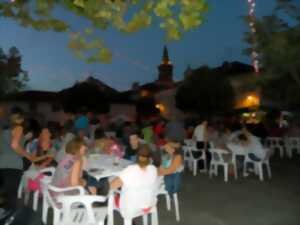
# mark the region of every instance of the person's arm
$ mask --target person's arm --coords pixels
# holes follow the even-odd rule
[[[34,156],[30,154],[25,150],[23,146],[20,145],[21,140],[23,136],[23,128],[21,126],[17,126],[12,132],[11,144],[10,142],[10,144],[12,149],[19,155],[26,158],[31,161],[34,159]]]
[[[122,180],[118,177],[114,179],[110,182],[110,190],[115,190],[121,187],[123,184]]]
[[[70,181],[71,186],[84,186],[86,185],[86,181],[81,178],[82,164],[81,160],[77,160],[74,164],[71,170]]]
[[[167,168],[160,167],[159,170],[158,175],[161,176],[168,175],[173,173],[177,171],[176,170],[182,165],[182,156],[178,155],[173,159],[171,165]]]

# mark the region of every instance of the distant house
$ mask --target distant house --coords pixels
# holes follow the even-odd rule
[[[58,92],[40,91],[25,91],[9,95],[5,99],[1,104],[4,109],[9,112],[15,108],[19,108],[26,113],[26,116],[38,119],[41,123],[48,121],[55,121],[63,123],[70,118],[70,113],[66,112],[65,113],[63,101],[67,95],[71,94],[83,86],[87,89],[90,87],[96,88],[99,92],[108,98],[109,102],[109,110],[106,115],[107,119],[114,119],[118,116],[122,116],[123,120],[125,118],[132,121],[136,119],[136,108],[134,102],[127,99],[123,97],[119,97],[120,93],[116,90],[112,88],[100,81],[92,77],[88,77],[85,81],[80,82],[76,82],[72,87],[64,89]],[[95,96],[86,96],[82,92],[84,98],[89,99]],[[95,101],[94,104],[98,104],[101,106],[102,103]]]

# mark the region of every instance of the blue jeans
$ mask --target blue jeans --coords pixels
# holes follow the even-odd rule
[[[248,155],[251,160],[256,161],[257,162],[262,160],[255,155],[256,154],[250,153]]]
[[[169,194],[172,195],[175,193],[177,193],[179,191],[181,183],[181,173],[177,173],[179,172],[168,175],[165,175],[164,177],[165,187]]]

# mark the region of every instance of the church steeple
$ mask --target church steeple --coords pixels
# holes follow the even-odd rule
[[[169,58],[169,54],[168,51],[167,46],[164,46],[162,60],[161,64],[158,66],[159,74],[158,81],[164,83],[173,83],[173,66]]]
[[[170,64],[169,56],[167,46],[164,46],[163,54],[162,63],[163,64]]]

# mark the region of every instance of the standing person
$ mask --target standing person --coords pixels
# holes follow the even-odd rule
[[[201,156],[202,154],[206,154],[208,169],[209,167],[211,158],[210,155],[207,150],[208,150],[208,124],[207,120],[204,120],[200,123],[198,124],[194,130],[193,137],[196,141],[196,145],[197,149],[202,150],[204,151],[199,152],[193,152],[194,157],[197,158]],[[199,161],[199,167],[201,171],[202,169],[203,171],[204,167],[203,161]]]
[[[185,133],[184,124],[180,121],[174,116],[173,115],[171,119],[167,124],[165,130],[165,138],[168,139],[173,140],[177,140],[181,143],[182,143],[185,137]]]
[[[23,125],[24,119],[22,115],[17,113],[11,115],[10,120],[10,128],[3,130],[0,139],[0,178],[2,193],[4,194],[5,208],[8,209],[15,209],[17,205],[17,191],[19,183],[21,179],[23,166],[23,162],[22,157],[24,157],[31,161],[34,161],[35,157],[26,151],[24,147],[25,140],[23,132]]]
[[[153,129],[151,125],[151,122],[145,122],[145,125],[142,130],[143,138],[145,142],[145,143],[149,144],[153,143],[154,139],[154,134]]]
[[[77,117],[74,122],[74,127],[75,129],[77,134],[82,138],[85,138],[83,137],[88,136],[89,123],[89,119],[86,114],[85,109],[81,109],[78,114]]]

